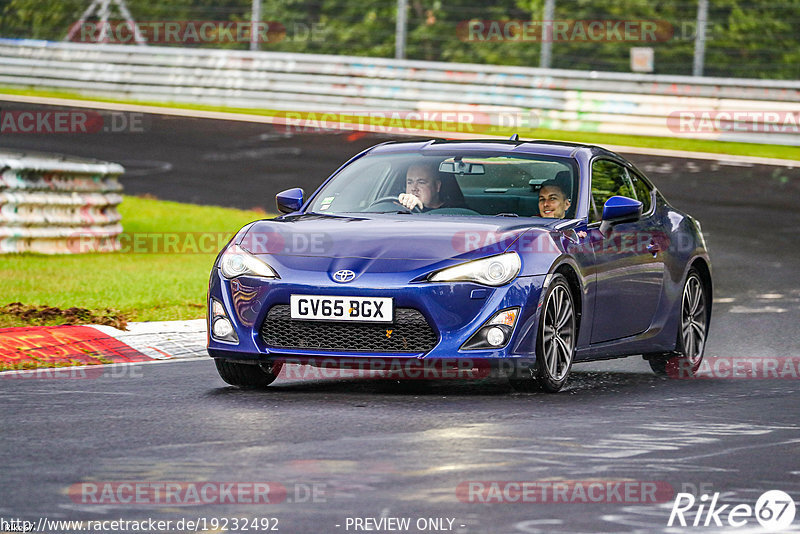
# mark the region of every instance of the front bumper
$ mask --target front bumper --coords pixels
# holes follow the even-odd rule
[[[529,356],[533,354],[539,304],[546,276],[521,276],[505,286],[494,288],[472,283],[401,283],[396,273],[366,273],[353,283],[337,284],[321,277],[305,281],[240,277],[229,281],[214,267],[209,282],[209,297],[222,303],[238,337],[238,343],[216,341],[209,334],[208,349],[210,357],[237,360],[257,360],[265,357],[295,359],[320,358],[402,358],[435,359],[471,358],[475,359]],[[393,352],[393,345],[387,341],[387,351],[372,345],[368,351],[356,346],[349,350],[278,348],[266,344],[260,331],[270,309],[277,305],[288,305],[291,294],[381,297],[394,298],[394,307],[418,310],[433,330],[437,340],[431,350],[416,352]],[[519,306],[520,312],[508,343],[503,348],[488,350],[461,350],[462,345],[499,310]]]

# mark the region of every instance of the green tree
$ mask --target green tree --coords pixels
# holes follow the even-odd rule
[[[705,75],[800,79],[800,0],[715,0],[710,2]],[[661,33],[658,42],[569,40],[552,44],[552,68],[629,72],[630,68],[630,49],[635,46],[651,46],[655,52],[655,73],[660,74],[692,74],[694,31],[698,0],[677,0],[673,2],[655,2],[651,0],[628,0],[614,3],[597,0],[556,0],[554,19],[559,20],[639,20],[658,21],[661,28],[672,28],[673,33]],[[538,66],[541,44],[534,40],[489,40],[471,39],[463,30],[469,21],[542,21],[545,0],[497,0],[488,5],[476,0],[408,0],[407,58],[412,59],[525,66]],[[396,0],[263,0],[262,19],[281,23],[286,29],[285,39],[262,43],[262,50],[382,57],[393,57],[395,49]],[[0,34],[4,37],[61,40],[91,0],[0,0]],[[126,0],[134,18],[141,21],[178,20],[249,21],[251,0],[170,0],[164,3],[145,0]],[[205,45],[247,49],[248,42]]]

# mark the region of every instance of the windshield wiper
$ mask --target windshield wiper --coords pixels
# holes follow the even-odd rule
[[[383,211],[379,212],[377,211],[355,212],[353,213],[370,214],[410,214],[413,212],[406,210],[401,210],[397,211]]]
[[[519,217],[519,215],[515,213],[498,213],[500,214],[496,214],[495,217]]]

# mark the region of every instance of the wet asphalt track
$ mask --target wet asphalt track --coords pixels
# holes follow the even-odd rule
[[[499,380],[396,383],[390,380],[338,379],[281,380],[268,392],[238,391],[219,380],[210,360],[135,366],[111,376],[89,380],[0,380],[2,443],[0,447],[0,518],[59,519],[278,517],[280,532],[345,533],[347,517],[428,517],[453,518],[453,532],[664,532],[672,503],[524,503],[485,504],[460,502],[455,489],[467,481],[633,480],[657,482],[667,488],[721,492],[720,502],[753,504],[764,490],[780,489],[800,498],[800,380],[666,380],[655,377],[639,357],[576,366],[567,389],[558,395],[519,395]],[[706,356],[799,356],[800,293],[796,228],[800,228],[800,169],[735,165],[722,162],[631,156],[674,205],[701,219],[714,263],[715,307]],[[1,136],[0,147],[58,152],[122,162],[131,172],[122,179],[127,192],[174,200],[272,210],[275,192],[298,184],[310,190],[346,158],[382,138],[347,134],[286,136],[267,125],[150,116],[146,133],[126,134]],[[269,505],[235,504],[192,506],[75,503],[67,493],[72,484],[93,481],[278,481],[290,490],[288,501]],[[298,502],[313,483],[323,492],[314,502]],[[762,532],[753,518],[742,531]],[[683,531],[716,531],[710,527]]]

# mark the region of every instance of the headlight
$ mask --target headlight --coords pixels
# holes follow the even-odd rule
[[[267,278],[279,278],[277,274],[271,267],[261,260],[246,251],[237,245],[231,245],[225,252],[220,260],[219,266],[224,277],[230,279],[240,276],[253,276]]]
[[[491,286],[501,286],[511,281],[519,274],[521,267],[521,261],[517,252],[510,252],[468,262],[441,270],[434,273],[428,278],[430,282],[444,282],[469,281]]]

